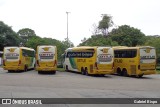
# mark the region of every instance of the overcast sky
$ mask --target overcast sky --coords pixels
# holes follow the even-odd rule
[[[78,45],[84,37],[89,38],[92,34],[93,28],[93,24],[97,24],[102,19],[101,14],[110,14],[113,18],[113,22],[118,26],[126,24],[139,29],[146,35],[160,35],[160,0],[0,0],[0,20],[12,27],[16,32],[20,29],[24,28],[28,28],[33,29],[38,36],[43,37],[50,37],[61,41],[67,37],[67,18],[66,11],[70,12],[68,15],[69,39],[75,44],[73,45]]]

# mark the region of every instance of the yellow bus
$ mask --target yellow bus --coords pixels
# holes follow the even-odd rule
[[[35,65],[35,50],[30,48],[24,47],[4,47],[3,56],[3,66],[4,70],[8,70],[8,72],[17,71],[27,71],[29,69],[34,69]]]
[[[139,47],[113,47],[114,53],[114,73],[118,73],[116,74],[124,76],[129,76],[133,75],[137,77],[142,77],[144,75],[155,74],[156,72],[156,51],[154,47],[148,46],[141,46]]]
[[[38,73],[47,72],[47,71],[52,73],[54,74],[56,73],[57,65],[57,50],[56,46],[46,45],[39,45],[41,46],[37,46],[36,59],[36,71],[37,69]]]
[[[83,46],[81,47],[77,47],[69,48],[65,51],[64,55],[64,59],[63,66],[66,71],[71,71],[78,72],[84,75],[99,75],[104,76],[106,74],[112,74],[113,72],[113,49],[110,47],[99,47],[95,46],[93,47],[87,46]]]

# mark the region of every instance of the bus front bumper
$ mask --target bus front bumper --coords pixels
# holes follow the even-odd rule
[[[91,74],[109,74],[113,74],[113,70],[94,70],[94,72],[92,73],[91,71]]]
[[[36,67],[36,71],[56,71],[56,68],[50,67]]]
[[[145,70],[141,71],[138,75],[145,75],[156,74],[156,70]]]
[[[24,67],[22,66],[3,66],[3,69],[6,70],[11,70],[15,71],[20,70],[24,70]]]

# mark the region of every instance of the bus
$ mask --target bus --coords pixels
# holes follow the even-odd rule
[[[64,56],[64,59],[63,66],[66,71],[72,71],[80,73],[83,75],[99,75],[104,76],[106,74],[112,74],[113,72],[113,53],[113,49],[110,47],[103,47],[93,46],[95,47],[87,46],[83,46],[79,47],[75,47],[66,49],[66,50],[63,56]]]
[[[53,73],[54,74],[56,73],[57,65],[57,50],[56,46],[48,45],[39,45],[41,46],[37,46],[36,59],[36,71],[38,71],[38,73],[47,72]]]
[[[4,47],[3,54],[4,52],[3,57],[3,66],[4,70],[8,70],[8,72],[17,71],[26,71],[30,69],[34,69],[35,65],[35,50],[30,48],[24,47]]]
[[[0,67],[3,63],[2,59],[3,55],[3,51],[0,51]]]
[[[131,76],[133,75],[137,77],[142,77],[144,75],[155,74],[156,72],[156,51],[154,47],[148,46],[131,47],[127,47],[121,46],[123,47],[113,47],[114,53],[114,73],[117,73],[118,75],[125,76]]]

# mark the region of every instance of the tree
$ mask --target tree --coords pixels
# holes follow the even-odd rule
[[[67,48],[72,47],[74,47],[74,45],[68,38],[68,42],[66,37],[63,42],[62,40],[62,44]]]
[[[24,29],[20,29],[17,33],[22,39],[24,41],[22,41],[24,45],[25,45],[25,44],[28,40],[30,38],[33,36],[36,36],[35,31],[29,28],[22,28]]]
[[[13,31],[11,27],[5,24],[4,22],[0,21],[0,50],[2,51],[5,46],[19,46],[20,40],[20,39],[17,34]]]
[[[92,26],[92,32],[91,30],[92,34],[92,35],[96,35],[100,34],[100,30],[96,24],[94,23]]]
[[[108,32],[109,27],[112,27],[114,23],[113,24],[112,17],[108,15],[103,15],[103,17],[101,21],[99,22],[99,26],[98,27],[102,32],[103,35],[106,36],[108,35],[109,31]]]
[[[90,36],[92,37],[86,40],[80,44],[78,45],[81,46],[116,46],[119,44],[116,42],[111,40],[111,38],[107,38],[101,35],[92,35],[94,36]]]
[[[128,25],[124,25],[120,26],[116,29],[112,29],[111,33],[110,31],[110,36],[114,42],[115,41],[118,42],[119,45],[132,46],[142,45],[144,44],[146,39],[145,38],[145,34],[142,33],[139,29],[132,27],[131,27]]]
[[[42,38],[38,36],[32,36],[31,39],[30,37],[26,43],[26,46],[29,47],[30,47],[36,50],[36,47],[39,45],[50,45],[57,46],[58,60],[60,61],[61,60],[61,56],[64,52],[64,50],[66,50],[68,48],[66,44],[64,44],[64,42],[59,41],[55,39],[49,38]]]
[[[159,65],[160,63],[160,37],[159,36],[155,37],[157,36],[146,36],[146,40],[145,45],[148,46],[152,46],[156,48],[157,57],[157,61]]]

